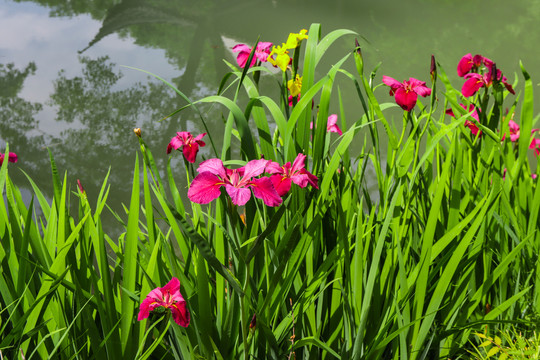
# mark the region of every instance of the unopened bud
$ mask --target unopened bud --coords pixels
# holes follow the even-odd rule
[[[430,74],[432,82],[433,82],[436,80],[437,76],[437,70],[436,63],[434,55],[431,55],[431,59]]]
[[[355,39],[355,45],[354,58],[357,70],[360,76],[361,75],[362,77],[363,71],[363,67],[364,63],[363,62],[363,58],[360,45],[357,39]]]
[[[254,313],[254,314],[251,321],[249,326],[250,330],[253,330],[256,326],[256,313]]]
[[[136,136],[140,138],[141,136],[141,129],[139,128],[134,128],[133,130],[136,135]]]

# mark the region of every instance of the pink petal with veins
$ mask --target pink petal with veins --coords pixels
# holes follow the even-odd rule
[[[206,171],[201,173],[194,178],[188,191],[188,198],[193,202],[201,204],[205,204],[210,202],[218,198],[221,194],[220,187],[225,184],[222,180],[215,175],[210,172]]]
[[[276,190],[270,178],[264,177],[259,179],[255,179],[249,184],[252,189],[255,197],[262,199],[265,204],[272,207],[278,206],[282,203],[282,199]]]

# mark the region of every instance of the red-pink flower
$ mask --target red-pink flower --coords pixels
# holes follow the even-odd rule
[[[479,122],[479,116],[477,110],[473,104],[469,104],[468,112],[472,112],[471,116],[475,121],[466,120],[464,124],[464,126],[469,128],[474,136],[478,135],[481,136],[483,132],[481,132],[476,124],[476,122]],[[451,116],[455,117],[454,113],[453,113],[452,109],[447,109],[445,113]],[[464,104],[460,104],[461,107],[467,110],[467,109]]]
[[[458,76],[463,77],[468,73],[472,71],[475,72],[481,67],[482,63],[490,69],[494,63],[489,59],[477,54],[473,57],[470,53],[462,57],[458,64],[457,69]]]
[[[431,95],[431,89],[427,87],[425,82],[416,79],[411,77],[408,81],[406,80],[401,83],[391,77],[383,76],[382,82],[391,88],[390,95],[395,96],[396,103],[402,108],[407,111],[412,110],[416,104],[418,95],[425,97]]]
[[[194,179],[188,191],[188,198],[195,203],[205,204],[217,199],[221,193],[220,187],[224,186],[233,203],[237,205],[245,205],[250,198],[252,190],[255,197],[262,199],[267,206],[279,206],[283,201],[272,184],[271,179],[267,177],[255,178],[265,172],[266,165],[271,161],[263,159],[250,161],[243,167],[236,169],[226,169],[220,159],[210,159],[201,163],[197,170],[199,173]]]
[[[512,87],[507,81],[507,77],[502,76],[502,72],[498,69],[497,70],[494,63],[487,69],[489,70],[485,74],[473,73],[469,73],[464,76],[466,80],[462,87],[462,92],[463,96],[468,97],[473,96],[479,89],[483,87],[487,87],[491,86],[494,80],[501,81],[507,90],[511,93],[515,95],[515,92]],[[493,71],[496,70],[496,76],[493,76]]]
[[[255,52],[251,62],[250,67],[254,66],[257,59],[261,62],[266,62],[271,50],[273,44],[270,42],[258,42]],[[238,44],[233,47],[232,52],[239,52],[237,58],[237,62],[240,68],[244,68],[251,52],[252,48],[245,44]]]
[[[18,161],[18,157],[15,153],[11,152],[9,152],[8,157],[8,162],[16,163]],[[6,154],[2,153],[0,155],[0,165],[2,165]]]
[[[190,320],[190,315],[186,305],[186,302],[180,292],[180,281],[174,277],[164,287],[153,289],[142,302],[140,306],[140,310],[138,316],[138,321],[148,318],[150,312],[159,307],[171,310],[173,319],[179,326],[188,327]]]
[[[193,163],[195,162],[196,156],[199,150],[199,146],[204,147],[205,143],[201,139],[207,134],[205,133],[199,135],[194,138],[190,132],[177,132],[177,136],[173,137],[167,147],[167,155],[174,149],[176,150],[182,147],[182,151],[185,158],[188,162]]]
[[[529,147],[530,149],[534,149],[536,155],[540,155],[540,139],[533,138]]]
[[[298,154],[292,165],[288,162],[282,166],[276,162],[270,162],[266,167],[266,173],[273,174],[270,178],[273,185],[280,196],[284,196],[290,189],[293,182],[302,188],[306,187],[309,184],[318,190],[318,181],[317,177],[309,172],[305,168],[305,160],[306,156],[302,154]]]
[[[343,134],[341,130],[337,124],[337,114],[333,114],[328,117],[327,126],[327,132],[332,132],[337,133],[341,136]],[[313,129],[313,122],[311,122],[310,125],[310,129]]]

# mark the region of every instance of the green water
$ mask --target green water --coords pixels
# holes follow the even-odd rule
[[[205,131],[201,121],[189,110],[164,121],[159,120],[185,104],[171,89],[145,74],[123,66],[136,67],[156,74],[171,82],[193,100],[216,93],[222,77],[229,69],[223,60],[236,64],[231,49],[237,43],[253,44],[257,40],[284,43],[289,32],[297,32],[315,22],[322,24],[323,35],[335,29],[344,28],[356,31],[365,57],[367,72],[382,62],[374,81],[379,84],[383,74],[402,80],[411,76],[428,82],[430,59],[432,53],[458,87],[462,83],[455,71],[457,63],[465,53],[479,53],[494,60],[511,82],[521,78],[519,64],[520,59],[536,83],[540,82],[539,30],[540,4],[531,0],[454,1],[432,0],[332,1],[149,1],[64,1],[60,0],[18,1],[2,0],[0,4],[0,145],[7,143],[20,157],[11,174],[21,187],[28,183],[20,169],[27,173],[51,196],[48,148],[52,151],[61,175],[67,170],[70,189],[76,190],[76,179],[80,179],[90,198],[96,198],[102,181],[110,169],[110,206],[121,213],[121,203],[129,203],[134,157],[139,144],[131,129],[141,126],[145,141],[151,146],[159,167],[165,169],[167,144],[176,131],[190,131],[197,134]],[[317,69],[325,74],[336,61],[354,48],[354,36],[336,43]],[[341,88],[344,98],[347,121],[350,125],[362,115],[360,105],[349,83]],[[201,107],[219,147],[219,135],[223,123],[219,106]],[[262,92],[274,96],[279,75],[261,79]],[[176,152],[172,163],[180,186],[185,186],[182,157]],[[385,87],[375,91],[381,102],[392,101]],[[211,146],[201,149],[200,156],[213,157]],[[111,215],[109,226],[114,229],[116,222]],[[353,69],[352,59],[347,68]]]

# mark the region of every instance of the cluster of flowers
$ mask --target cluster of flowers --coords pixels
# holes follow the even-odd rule
[[[301,41],[308,38],[307,29],[303,29],[298,33],[290,33],[286,42],[279,46],[275,46],[270,42],[261,42],[257,44],[253,58],[251,62],[250,67],[263,62],[268,62],[275,67],[279,67],[284,73],[289,69],[292,59],[289,55],[289,50],[295,49],[300,45]],[[293,74],[291,79],[287,81],[287,87],[290,93],[289,98],[289,106],[293,106],[293,99],[299,100],[302,86],[302,77],[298,74]],[[253,48],[245,44],[238,44],[233,47],[232,51],[240,53],[237,56],[237,62],[241,69],[245,67],[250,54]]]
[[[501,70],[497,69],[495,63],[490,59],[478,54],[474,56],[470,53],[463,56],[459,62],[457,68],[457,75],[466,79],[461,90],[463,96],[468,97],[474,96],[482,87],[487,89],[496,81],[500,81],[509,92],[516,95],[512,85],[508,83],[507,78],[503,76]],[[473,103],[467,107],[461,103],[460,106],[469,111],[474,121],[466,120],[464,125],[469,128],[474,136],[483,136],[477,125],[480,121],[478,110]],[[518,124],[511,119],[508,124],[510,139],[513,142],[517,142],[520,136],[520,128]],[[534,150],[536,155],[540,155],[540,139],[534,138],[534,134],[540,131],[540,129],[533,129],[531,132],[531,142],[529,148]],[[454,117],[454,112],[449,108],[446,113]],[[506,134],[504,134],[502,140],[506,139]]]

